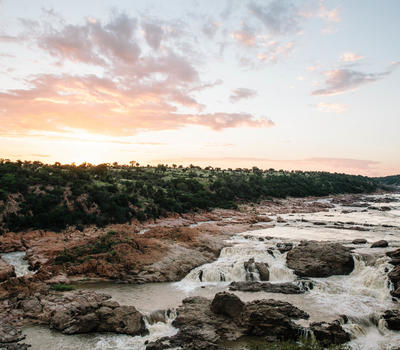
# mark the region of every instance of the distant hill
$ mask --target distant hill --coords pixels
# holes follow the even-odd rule
[[[376,178],[381,184],[393,186],[400,186],[400,175],[391,175],[393,176],[389,176]]]
[[[123,223],[135,220],[141,221],[167,215],[171,213],[183,213],[200,209],[223,208],[235,208],[239,202],[254,202],[262,199],[274,197],[282,198],[287,197],[320,196],[342,193],[362,193],[375,191],[378,182],[368,177],[322,172],[262,170],[256,167],[249,169],[224,169],[208,167],[204,169],[192,165],[188,167],[160,165],[156,167],[143,167],[133,161],[131,166],[114,164],[89,165],[63,165],[59,163],[48,165],[37,162],[13,162],[0,160],[0,231],[18,231],[30,229],[42,229],[59,230],[71,225],[81,228],[85,225],[94,224],[101,226],[111,223]]]

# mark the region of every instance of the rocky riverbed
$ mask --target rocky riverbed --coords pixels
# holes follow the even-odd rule
[[[394,349],[400,345],[400,314],[397,299],[400,295],[400,204],[399,194],[382,194],[373,196],[347,195],[324,198],[273,200],[253,205],[243,205],[237,210],[215,210],[210,212],[175,216],[143,224],[113,225],[100,230],[90,226],[79,232],[71,228],[61,233],[37,231],[21,233],[8,233],[0,237],[0,278],[0,296],[2,304],[0,335],[0,349],[23,349],[27,343],[34,349],[166,349],[179,347],[183,349],[212,349],[233,348],[249,335],[265,340],[298,339],[300,335],[312,334],[324,344],[345,343],[355,349]],[[78,290],[66,292],[55,291],[50,286],[73,283]]]

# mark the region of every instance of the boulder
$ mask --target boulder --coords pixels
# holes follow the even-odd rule
[[[337,243],[304,242],[287,253],[287,266],[294,270],[295,274],[302,277],[326,277],[334,275],[346,275],[352,272],[354,268],[354,261],[349,248]]]
[[[254,281],[256,277],[255,278],[255,273],[258,273],[259,276],[261,281],[268,281],[269,279],[270,274],[268,268],[269,267],[267,263],[257,262],[255,262],[254,258],[252,258],[245,262],[244,263],[244,268],[246,272],[246,280],[249,281]]]
[[[92,292],[82,292],[69,292],[62,295],[55,293],[49,294],[45,296],[41,295],[31,297],[22,301],[18,307],[24,311],[26,317],[38,320],[42,323],[47,323],[52,328],[60,331],[65,334],[73,334],[95,332],[111,332],[132,335],[146,335],[148,331],[145,325],[143,315],[133,306],[121,306],[116,302],[110,301],[110,296]]]
[[[382,317],[386,322],[387,326],[388,329],[399,331],[400,329],[400,311],[398,310],[386,310]]]
[[[378,241],[377,241],[373,243],[372,242],[371,248],[384,248],[388,247],[389,243],[385,240],[380,240]]]
[[[352,242],[352,244],[366,244],[367,242],[367,240],[362,238],[357,238],[359,239],[354,239]]]
[[[277,243],[276,245],[278,249],[282,254],[286,252],[291,250],[293,247],[293,243]]]
[[[300,339],[303,329],[295,323],[292,319],[308,318],[308,314],[289,303],[270,299],[254,301],[246,304],[231,293],[217,293],[213,301],[200,297],[192,297],[184,299],[181,306],[177,310],[177,317],[172,324],[178,329],[178,333],[171,337],[164,337],[147,345],[146,350],[159,350],[175,348],[181,348],[187,350],[221,350],[220,342],[235,341],[244,336],[261,336],[273,340],[279,340]],[[222,306],[223,313],[219,306],[216,314],[213,310],[216,305],[221,305],[232,304],[242,308],[241,312],[228,315],[225,309],[232,310]]]
[[[275,283],[251,281],[252,282],[246,281],[240,281],[238,282],[232,282],[228,288],[232,291],[259,292],[262,291],[269,293],[295,294],[300,294],[305,292],[305,290],[300,288],[298,285],[289,282],[285,283]]]
[[[319,322],[310,324],[310,329],[313,333],[315,337],[320,343],[324,347],[330,346],[332,344],[342,344],[350,341],[350,335],[342,327],[339,321],[337,320],[330,323],[324,322]]]
[[[270,277],[270,273],[268,267],[269,267],[267,263],[263,263],[257,262],[255,264],[256,268],[258,271],[260,278],[261,281],[268,281]]]
[[[400,265],[396,265],[388,274],[388,276],[392,283],[394,284],[396,290],[400,286],[399,281],[400,283]]]
[[[244,303],[235,295],[231,293],[226,292],[222,292],[216,294],[211,304],[211,310],[217,314],[222,314],[234,318],[238,317],[242,312],[244,307]]]
[[[386,252],[386,254],[387,256],[394,259],[396,258],[397,260],[397,258],[400,259],[400,249],[395,249],[397,250]]]
[[[22,334],[21,329],[17,328],[9,322],[0,322],[0,349],[11,350],[24,350],[29,349],[30,345],[18,343],[26,338]]]
[[[1,282],[5,281],[11,277],[16,277],[15,271],[14,267],[6,262],[0,257],[0,282]]]

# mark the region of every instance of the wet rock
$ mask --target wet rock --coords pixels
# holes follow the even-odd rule
[[[277,243],[277,245],[276,245],[278,249],[282,254],[289,251],[293,248],[293,243]]]
[[[9,350],[24,350],[28,349],[29,345],[18,343],[26,338],[22,334],[21,329],[16,327],[8,322],[0,322],[0,349]]]
[[[388,243],[386,240],[381,240],[377,241],[373,243],[372,242],[371,248],[383,248],[388,247],[389,244]]]
[[[328,224],[325,222],[313,222],[313,225],[319,226],[323,226]]]
[[[342,344],[350,341],[350,336],[342,327],[338,320],[330,323],[324,322],[313,323],[310,325],[310,329],[313,333],[316,339],[324,346],[328,346],[332,344]]]
[[[211,309],[211,304],[230,298],[237,304],[237,297],[225,292],[217,294],[213,301],[200,297],[192,297],[184,299],[181,306],[177,310],[177,317],[172,324],[180,330],[175,336],[163,338],[147,345],[147,350],[158,350],[176,348],[181,348],[187,350],[216,350],[222,348],[218,345],[224,341],[235,341],[244,336],[262,336],[274,340],[298,339],[301,335],[302,328],[292,321],[293,319],[308,318],[308,314],[288,303],[274,300],[259,300],[244,304],[242,312],[229,316],[224,313],[214,313]]]
[[[352,244],[366,244],[367,242],[367,240],[362,238],[357,238],[359,239],[354,239],[352,242]]]
[[[387,327],[388,328],[392,330],[396,330],[396,331],[400,330],[400,311],[398,310],[386,310],[382,317],[386,321]]]
[[[246,280],[249,281],[254,281],[256,277],[255,273],[258,273],[259,276],[261,281],[268,281],[270,276],[268,268],[269,267],[267,263],[255,262],[254,258],[252,258],[245,262],[244,263],[244,267],[246,271]]]
[[[232,282],[229,287],[230,290],[235,291],[254,292],[258,292],[262,291],[270,293],[295,294],[300,294],[305,292],[298,285],[289,282],[285,283],[273,283],[265,282],[263,283],[255,281],[249,282],[240,281],[238,282]]]
[[[14,277],[16,276],[14,267],[6,262],[0,257],[0,282],[2,282],[12,277]]]
[[[145,326],[144,319],[141,313],[137,311],[134,306],[121,306],[117,303],[109,300],[111,296],[90,292],[69,292],[62,295],[55,293],[44,296],[38,295],[22,301],[19,306],[25,313],[25,317],[37,320],[48,325],[52,328],[60,331],[65,334],[73,334],[95,332],[111,332],[132,335],[146,335],[148,331]]]
[[[326,277],[334,275],[346,275],[351,273],[354,268],[354,261],[349,248],[337,243],[304,242],[287,253],[287,266],[294,270],[295,274],[302,277]]]
[[[261,281],[268,281],[270,277],[270,273],[268,267],[269,267],[267,263],[264,263],[256,262],[255,265],[258,271],[260,278]]]
[[[397,249],[397,250],[386,252],[386,256],[390,257],[391,258],[399,258],[400,260],[400,249]]]
[[[242,312],[244,307],[244,303],[235,295],[231,293],[226,292],[222,292],[216,294],[211,304],[211,309],[214,313],[228,316],[232,318],[238,317]]]
[[[388,274],[388,276],[392,283],[394,284],[395,288],[396,289],[400,287],[400,265],[396,265]]]

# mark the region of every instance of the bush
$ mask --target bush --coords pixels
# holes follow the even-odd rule
[[[51,286],[51,290],[52,289],[56,291],[62,292],[66,291],[70,291],[76,289],[76,287],[72,285],[64,284],[55,284]]]

